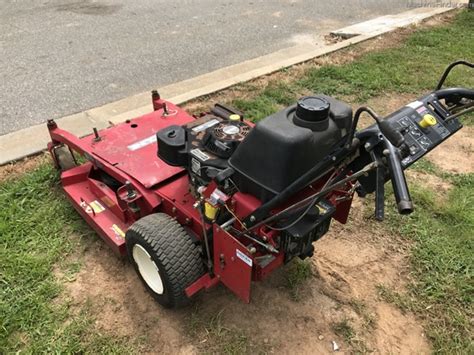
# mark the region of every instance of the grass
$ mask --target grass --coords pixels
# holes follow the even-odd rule
[[[69,262],[68,258],[91,233],[59,192],[57,175],[49,166],[40,166],[37,170],[27,173],[21,178],[0,183],[0,330],[0,353],[23,351],[30,353],[44,352],[51,353],[131,352],[138,345],[129,339],[120,339],[100,332],[94,325],[94,316],[86,305],[77,311],[63,297],[63,287],[52,271],[60,264],[66,277],[73,279],[81,264]],[[393,231],[415,241],[412,257],[413,281],[407,294],[398,294],[382,285],[378,289],[384,298],[399,305],[402,309],[416,313],[425,319],[428,332],[436,352],[474,352],[471,345],[473,311],[472,307],[473,283],[473,175],[454,175],[445,173],[423,160],[414,167],[449,180],[454,185],[447,200],[441,205],[435,193],[418,186],[412,186],[413,197],[417,205],[417,212],[409,217],[401,218],[390,213],[388,225]],[[299,96],[312,92],[334,95],[342,99],[349,98],[359,103],[382,94],[422,94],[432,89],[448,63],[461,58],[473,61],[472,44],[474,40],[474,11],[462,11],[451,24],[435,28],[417,30],[395,48],[374,51],[343,65],[304,66],[305,70],[289,68],[281,72],[278,80],[270,79],[268,85],[262,88],[255,83],[244,83],[234,89],[247,94],[235,97],[231,103],[256,121],[295,101]],[[221,312],[215,317],[207,320],[195,315],[190,318],[191,335],[203,341],[202,351],[235,354],[255,351],[249,335],[237,329],[224,327]],[[296,300],[299,296],[299,288],[311,274],[309,263],[296,261],[288,270],[287,285]],[[446,85],[474,87],[474,76],[464,69],[456,69]],[[354,333],[349,323],[336,325],[334,329],[353,343]],[[474,121],[472,114],[466,123],[472,125]],[[364,307],[356,305],[361,313]],[[72,233],[78,238],[69,238]]]
[[[474,257],[474,174],[452,175],[440,172],[437,168],[437,174],[447,178],[453,185],[446,199],[434,192],[421,186],[411,186],[412,196],[417,205],[416,212],[407,218],[393,214],[389,215],[388,224],[392,231],[415,241],[411,257],[413,283],[410,283],[408,294],[398,294],[382,286],[379,289],[380,294],[387,300],[397,304],[401,309],[415,312],[427,321],[427,332],[436,351],[442,353],[462,352],[474,353],[474,346],[472,342],[474,309]]]
[[[79,311],[79,314],[71,318],[71,307],[66,300],[62,301],[59,297],[63,288],[54,275],[53,270],[60,263],[64,268],[65,276],[71,278],[80,266],[77,262],[68,262],[67,258],[79,245],[80,238],[87,238],[92,233],[65,200],[58,188],[58,177],[51,167],[44,165],[18,179],[5,181],[0,184],[0,269],[0,353],[22,350],[33,353],[46,352],[46,353],[59,352],[75,353],[82,352],[119,352],[130,347],[118,339],[98,333],[93,324],[94,320],[86,308]],[[72,234],[77,235],[75,239],[68,237]]]
[[[289,288],[291,298],[295,301],[299,301],[301,296],[301,290],[305,284],[306,281],[310,278],[312,274],[311,267],[311,263],[307,261],[303,261],[297,258],[291,262],[285,273],[286,279],[286,283],[288,290]]]
[[[231,103],[257,121],[276,111],[277,109],[292,103],[301,96],[309,92],[322,93],[335,96],[342,99],[349,98],[355,103],[363,103],[367,100],[385,93],[396,95],[400,93],[420,95],[433,89],[447,65],[451,62],[460,59],[474,60],[471,45],[474,41],[474,11],[464,11],[459,14],[451,25],[447,26],[417,30],[396,48],[384,49],[368,53],[354,61],[343,65],[310,66],[304,71],[294,68],[288,68],[285,75],[291,80],[283,81],[270,80],[268,86],[259,91],[255,89],[249,89],[250,84],[245,84],[245,91],[252,90],[252,96],[247,99],[237,98]],[[468,69],[460,67],[454,70],[448,78],[446,85],[457,86],[474,87],[474,76]],[[471,115],[467,122],[472,125],[474,115]],[[345,50],[346,53],[353,48]]]
[[[352,338],[353,339],[355,335],[355,331],[351,325],[348,319],[345,319],[341,321],[334,324],[333,325],[332,327],[335,333],[342,337],[342,338],[348,342],[350,342]]]
[[[354,328],[351,324],[349,319],[346,318],[334,324],[333,323],[332,328],[335,334],[339,335],[348,344],[352,345],[351,353],[364,354],[370,352],[365,343],[357,334]]]
[[[191,314],[187,323],[187,333],[198,342],[202,351],[206,353],[235,355],[233,354],[245,354],[264,353],[262,345],[258,344],[252,344],[246,333],[242,330],[235,327],[225,327],[223,319],[224,308],[216,314],[210,317],[201,313],[199,309],[195,309]]]

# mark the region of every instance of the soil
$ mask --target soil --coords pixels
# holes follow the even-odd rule
[[[443,170],[453,173],[474,173],[474,127],[464,127],[464,128],[444,142],[442,149],[436,149],[426,155],[430,161]]]
[[[47,161],[47,159],[50,159],[49,154],[50,153],[44,152],[37,155],[25,158],[20,161],[15,162],[0,166],[0,182],[4,181],[8,179],[13,179],[35,169],[39,166]]]
[[[81,257],[83,266],[73,282],[66,283],[66,294],[78,309],[88,304],[97,320],[96,325],[102,331],[136,340],[145,336],[142,351],[161,353],[195,353],[211,349],[222,340],[211,324],[219,313],[219,327],[247,336],[251,347],[266,352],[293,353],[297,348],[299,353],[331,353],[334,340],[344,353],[355,351],[389,353],[430,353],[430,346],[424,335],[421,323],[415,318],[382,301],[378,295],[377,286],[382,285],[397,290],[403,289],[408,276],[408,256],[409,246],[368,222],[368,212],[364,204],[357,200],[350,221],[344,226],[334,222],[332,230],[315,244],[316,249],[315,256],[309,261],[313,275],[300,285],[296,301],[288,287],[285,276],[292,264],[279,269],[265,281],[253,285],[252,302],[246,305],[221,286],[199,295],[194,305],[175,311],[163,309],[148,295],[129,263],[113,254],[101,240],[93,241]],[[353,330],[352,340],[333,329],[342,322],[347,322]]]

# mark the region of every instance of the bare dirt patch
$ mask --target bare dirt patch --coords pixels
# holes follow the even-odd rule
[[[30,157],[25,158],[19,162],[15,162],[0,166],[0,182],[8,179],[12,179],[20,176],[26,173],[35,169],[42,164],[46,162],[49,157],[49,153],[44,152],[38,155]]]
[[[286,275],[292,265],[287,265],[273,274],[265,282],[254,284],[251,305],[244,304],[223,287],[218,287],[199,296],[195,304],[184,309],[176,311],[162,309],[147,293],[127,261],[116,256],[99,240],[93,242],[82,255],[83,265],[75,280],[66,284],[66,293],[77,309],[88,303],[97,321],[96,325],[102,331],[136,340],[142,338],[143,351],[173,353],[222,352],[222,342],[237,342],[240,350],[291,353],[296,349],[301,353],[332,353],[331,341],[335,340],[344,352],[361,351],[375,351],[383,353],[411,351],[417,353],[428,353],[430,348],[419,322],[412,316],[403,314],[397,309],[385,303],[378,296],[377,285],[382,284],[395,289],[403,289],[407,273],[407,246],[392,236],[384,235],[381,229],[368,227],[363,205],[358,203],[350,222],[345,227],[335,222],[331,232],[315,244],[316,252],[311,262],[312,277],[299,285],[300,293],[297,302],[293,299],[287,285]],[[338,330],[337,324],[347,324],[352,333],[351,337]],[[246,340],[239,345],[238,340]]]
[[[440,149],[435,149],[427,155],[428,159],[443,170],[454,173],[474,173],[474,127],[465,127],[460,131],[458,132],[443,143],[443,147]]]

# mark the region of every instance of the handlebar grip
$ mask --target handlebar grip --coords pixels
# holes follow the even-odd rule
[[[404,215],[412,213],[414,209],[403,170],[400,159],[399,152],[388,140],[385,140],[386,147],[387,151],[383,153],[387,156],[388,167],[396,200],[399,213]]]
[[[459,97],[466,98],[470,100],[474,100],[474,91],[473,89],[461,88],[449,88],[445,89],[442,89],[434,91],[431,95],[434,95],[437,99],[441,100],[442,99],[451,99]]]

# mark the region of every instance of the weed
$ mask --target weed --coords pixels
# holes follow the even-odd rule
[[[297,258],[292,261],[286,272],[286,280],[287,286],[290,291],[291,298],[297,302],[300,298],[300,291],[302,286],[304,286],[306,280],[310,278],[312,274],[311,263],[307,261],[303,261]]]
[[[340,336],[347,342],[349,343],[354,337],[355,336],[355,332],[348,319],[345,319],[337,323],[333,324],[332,328],[335,333]]]
[[[212,317],[204,317],[197,308],[190,316],[188,323],[188,332],[190,336],[197,339],[201,350],[206,353],[233,354],[240,354],[261,353],[262,349],[250,343],[250,340],[246,333],[235,327],[227,327],[224,323],[223,319],[224,308]]]
[[[367,353],[368,349],[363,339],[360,338],[351,324],[349,319],[345,318],[345,319],[332,325],[332,328],[335,334],[336,334],[343,338],[346,343],[350,344],[354,353]]]
[[[365,329],[370,330],[374,328],[375,324],[375,320],[374,315],[370,313],[365,303],[360,300],[356,299],[354,299],[349,302],[349,304],[356,313],[363,318],[364,322],[363,326],[364,326]]]

